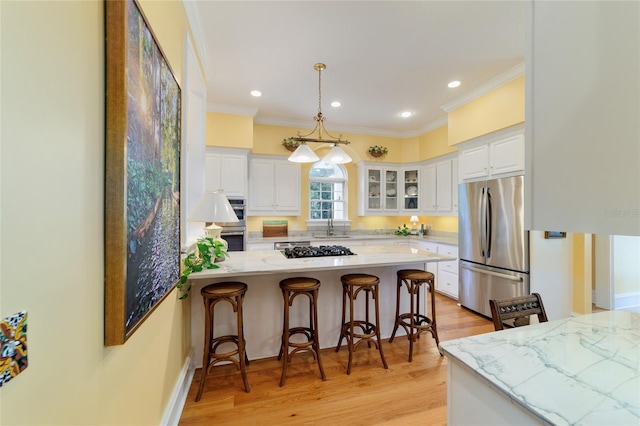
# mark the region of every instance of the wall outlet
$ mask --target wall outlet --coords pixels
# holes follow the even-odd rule
[[[360,230],[364,229],[364,225],[362,223],[358,223],[357,228],[358,226],[359,231]]]
[[[298,225],[294,223],[292,225],[291,223],[291,228],[292,230],[296,230],[298,229]]]

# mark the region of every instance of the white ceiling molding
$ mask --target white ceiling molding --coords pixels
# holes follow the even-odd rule
[[[258,109],[257,107],[245,107],[212,103],[210,101],[207,105],[207,111],[210,112],[222,113],[229,114],[247,116],[255,117],[257,113]]]
[[[491,79],[485,83],[477,87],[459,98],[445,104],[440,107],[448,113],[498,88],[511,81],[524,75],[525,68],[524,62]]]
[[[195,44],[198,55],[200,59],[205,80],[206,82],[207,78],[206,72],[210,67],[206,47],[204,43],[205,38],[202,29],[200,18],[196,6],[196,1],[190,0],[182,0],[193,38],[193,43]]]
[[[398,138],[402,139],[407,138],[416,137],[447,124],[447,116],[435,121],[420,129],[412,131],[395,131],[363,127],[338,125],[334,128],[328,129],[330,133],[335,135],[341,132],[346,133],[364,134],[365,135],[385,137]],[[306,129],[311,130],[313,123],[310,119],[306,122],[266,117],[256,117],[253,123]]]

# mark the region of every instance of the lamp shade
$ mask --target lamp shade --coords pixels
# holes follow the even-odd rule
[[[224,192],[219,191],[217,192],[205,192],[197,203],[196,207],[192,211],[189,220],[195,222],[238,222],[238,218],[224,193]]]
[[[418,220],[420,219],[416,216],[415,215],[411,216],[409,221],[413,223],[420,221]]]
[[[288,160],[292,162],[299,163],[304,163],[315,162],[319,160],[319,158],[306,144],[302,143],[289,157]]]
[[[342,164],[351,162],[352,158],[341,149],[338,145],[334,145],[331,149],[322,159],[322,161],[335,164]]]

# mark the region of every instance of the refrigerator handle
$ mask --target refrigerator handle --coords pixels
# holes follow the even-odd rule
[[[480,237],[481,245],[481,253],[483,258],[485,257],[486,237],[486,212],[485,187],[482,187],[480,205],[480,210],[481,214],[480,221],[480,228],[481,233]]]
[[[487,234],[486,239],[487,243],[486,248],[487,246],[487,258],[491,258],[492,235],[492,197],[490,192],[490,188],[487,188]]]
[[[472,271],[494,276],[501,278],[506,279],[513,281],[521,282],[525,279],[522,277],[514,276],[500,273],[483,269],[481,269],[461,264],[460,263],[460,268],[466,269]]]

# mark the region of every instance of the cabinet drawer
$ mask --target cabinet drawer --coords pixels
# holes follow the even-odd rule
[[[458,299],[458,275],[445,271],[439,271],[436,288],[439,291],[454,298]]]
[[[458,275],[458,261],[445,261],[443,262],[438,262],[438,272],[446,272],[452,274]]]
[[[423,242],[419,242],[419,247],[420,249],[434,253],[438,253],[438,247],[437,243],[422,241]]]

